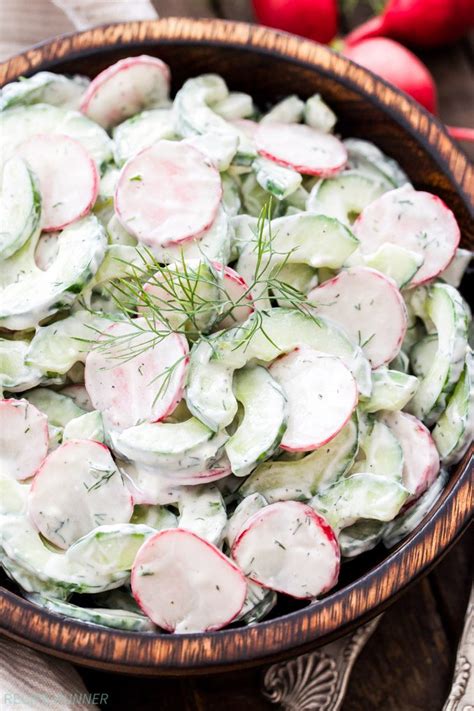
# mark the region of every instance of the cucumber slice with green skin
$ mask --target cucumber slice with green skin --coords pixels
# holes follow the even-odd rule
[[[170,71],[168,66],[158,58],[145,55],[141,55],[120,60],[97,75],[89,85],[83,97],[80,105],[81,111],[98,124],[108,129],[147,108],[151,108],[167,102],[168,98],[170,81]]]
[[[401,445],[403,452],[403,484],[410,493],[410,499],[418,498],[433,482],[439,471],[439,455],[429,431],[415,416],[402,412],[386,412],[382,417],[382,421],[389,427]]]
[[[429,334],[414,344],[410,351],[410,364],[413,371],[417,377],[422,378],[426,377],[434,363],[438,349],[438,337],[434,334]]]
[[[225,541],[230,549],[247,520],[255,513],[265,507],[268,503],[266,499],[260,493],[256,492],[244,498],[238,505],[230,518],[228,519],[225,531]]]
[[[264,124],[269,123],[280,123],[287,124],[298,123],[302,121],[305,104],[297,95],[290,95],[276,104],[260,119],[260,123]]]
[[[341,550],[341,555],[345,558],[351,558],[371,550],[381,541],[387,524],[372,519],[360,519],[359,521],[341,531],[339,535],[339,543]]]
[[[182,487],[178,502],[179,514],[178,524],[179,528],[192,532],[204,540],[217,546],[221,545],[224,535],[227,519],[225,503],[217,486],[205,485],[204,486]]]
[[[265,588],[249,580],[247,582],[247,595],[241,611],[234,621],[243,624],[249,625],[254,624],[269,614],[276,604],[278,599],[277,594],[273,591]]]
[[[382,410],[401,410],[412,398],[417,390],[419,381],[417,377],[395,370],[391,370],[385,367],[382,367],[372,372],[372,379],[373,387],[371,395],[369,399],[360,403],[362,410],[369,413],[373,413]]]
[[[43,373],[36,368],[26,365],[25,359],[30,345],[28,341],[18,340],[12,340],[0,338],[0,396],[3,389],[12,392],[22,392],[38,385],[44,380]]]
[[[255,141],[259,154],[285,167],[291,168],[302,174],[328,177],[341,171],[347,162],[347,152],[343,144],[336,137],[305,125],[272,122],[270,123],[260,123],[255,135]]]
[[[46,271],[53,263],[55,258],[56,258],[59,246],[59,233],[44,233],[40,235],[34,254],[34,259],[37,267],[44,271]]]
[[[37,104],[29,106],[13,108],[0,113],[0,154],[2,163],[12,156],[20,144],[38,133],[49,133],[66,135],[78,141],[95,161],[99,168],[109,162],[112,158],[112,141],[104,130],[98,125],[79,112],[69,110],[44,104]]]
[[[407,328],[407,313],[403,298],[393,281],[377,271],[364,267],[351,267],[313,290],[308,296],[308,302],[314,306],[316,315],[320,315],[337,322],[361,348],[374,369],[391,361],[400,350]]]
[[[83,410],[89,412],[94,409],[91,402],[86,389],[83,384],[73,384],[65,387],[60,390],[58,394],[64,395],[72,399],[75,404],[76,405]]]
[[[409,405],[409,411],[428,425],[433,424],[445,409],[447,400],[459,378],[463,369],[466,351],[468,334],[468,315],[460,295],[454,288],[446,284],[437,283],[427,289],[424,305],[426,316],[425,322],[433,321],[438,337],[438,346],[435,358],[425,377],[421,379],[417,392]]]
[[[47,232],[60,230],[88,214],[96,200],[99,190],[99,174],[95,163],[81,143],[71,137],[44,133],[33,136],[18,146],[17,154],[24,159],[38,180],[41,197],[41,217],[42,229]]]
[[[28,401],[36,408],[47,416],[49,424],[57,427],[64,428],[72,419],[81,417],[86,412],[80,407],[68,396],[47,388],[40,387],[29,391],[25,396]]]
[[[135,237],[129,234],[122,226],[117,217],[114,213],[107,223],[106,228],[108,239],[110,246],[118,245],[131,246],[136,246],[138,243]]]
[[[354,524],[360,519],[372,519],[385,522],[393,520],[409,496],[408,490],[398,482],[383,476],[369,473],[357,473],[339,480],[311,500],[310,505],[325,517],[334,530],[339,531]]]
[[[315,94],[306,100],[304,108],[304,123],[325,133],[330,133],[336,124],[337,118],[335,114],[323,100],[319,94]]]
[[[188,343],[182,335],[170,332],[156,321],[152,332],[146,319],[141,318],[123,322],[118,322],[107,328],[101,337],[96,348],[87,354],[85,370],[85,382],[87,390],[95,409],[101,411],[107,429],[124,430],[144,421],[157,421],[167,417],[181,400],[188,357]]]
[[[288,264],[276,268],[277,278],[279,282],[290,287],[289,292],[289,298],[282,294],[276,296],[276,300],[279,306],[285,308],[292,308],[291,297],[293,291],[295,290],[301,294],[307,294],[318,285],[318,275],[317,271],[308,265],[295,263],[296,264]]]
[[[239,186],[237,180],[233,177],[231,173],[223,172],[221,175],[222,186],[223,190],[222,199],[222,205],[227,214],[231,217],[237,216],[242,207],[241,202]]]
[[[26,513],[28,496],[30,485],[22,483],[12,478],[7,472],[1,471],[0,474],[0,516],[15,514],[22,514]]]
[[[298,347],[293,351],[277,359],[270,368],[270,372],[286,395],[288,406],[288,424],[280,443],[281,448],[290,452],[311,451],[322,447],[333,439],[349,420],[357,404],[358,398],[357,385],[351,373],[339,358],[324,355],[318,351],[305,347]]]
[[[91,411],[71,420],[65,425],[62,437],[63,441],[79,439],[84,440],[92,440],[101,443],[105,441],[104,427],[101,413],[97,411]]]
[[[131,523],[147,525],[156,530],[161,530],[167,528],[173,528],[177,526],[177,518],[175,514],[163,506],[159,505],[135,505],[131,521]]]
[[[442,469],[439,475],[424,494],[411,505],[402,511],[384,530],[382,539],[383,543],[386,548],[391,548],[398,543],[410,533],[416,529],[440,497],[446,485],[449,478],[447,471]]]
[[[386,186],[373,180],[362,174],[352,171],[348,171],[336,177],[319,181],[313,188],[308,198],[307,205],[307,210],[335,218],[347,225],[351,225],[364,208],[387,191]]]
[[[213,103],[211,107],[213,111],[223,118],[227,121],[242,119],[253,116],[255,112],[255,109],[252,97],[248,94],[241,92],[230,92],[226,97]]]
[[[386,242],[397,244],[411,251],[417,252],[424,260],[412,281],[412,285],[422,284],[436,276],[448,266],[460,241],[460,231],[453,213],[440,198],[427,192],[415,191],[409,184],[400,188],[386,193],[366,207],[354,224],[354,231],[361,243],[360,247],[363,254],[371,254]]]
[[[262,157],[254,159],[252,165],[252,169],[254,170],[257,182],[264,190],[280,200],[282,200],[286,198],[296,191],[301,184],[302,180],[302,176],[297,172],[291,169],[277,165],[272,161]]]
[[[104,317],[92,314],[86,310],[81,310],[68,317],[47,326],[37,328],[36,333],[29,346],[26,356],[26,364],[37,369],[44,374],[66,374],[77,362],[84,363],[88,352],[92,349],[100,333],[110,326],[110,321]]]
[[[105,627],[137,632],[145,632],[152,631],[156,628],[151,621],[144,615],[120,609],[100,608],[89,608],[35,594],[30,594],[26,596],[29,601],[52,612],[67,618],[77,619],[88,624]]]
[[[234,620],[241,610],[247,593],[247,586],[244,576],[237,566],[214,546],[189,531],[178,529],[170,529],[157,533],[142,546],[135,560],[131,578],[132,592],[139,605],[156,625],[171,632],[186,633],[220,629]]]
[[[20,280],[5,287],[0,293],[0,326],[12,330],[19,330],[35,327],[44,319],[71,305],[79,293],[96,272],[105,254],[106,242],[105,232],[95,217],[89,216],[65,229],[61,236],[58,254],[52,266],[45,272],[38,269],[32,274],[25,275]]]
[[[243,277],[230,267],[224,265],[219,262],[213,261],[212,264],[218,275],[220,283],[220,314],[217,320],[217,326],[219,330],[232,327],[245,321],[254,310],[253,302],[249,292],[249,288]],[[232,304],[237,304],[233,309]]]
[[[458,288],[466,271],[469,266],[473,256],[473,252],[469,250],[458,248],[455,253],[453,258],[447,268],[439,274],[440,278],[447,283],[456,288]]]
[[[5,399],[0,401],[0,463],[2,473],[14,479],[21,480],[27,479],[35,474],[47,455],[49,434],[48,434],[47,417],[26,400]]]
[[[145,149],[127,163],[122,170],[115,194],[115,211],[123,227],[141,242],[153,248],[179,244],[193,238],[201,236],[214,222],[222,195],[222,189],[218,171],[200,151],[185,143],[162,140]]]
[[[402,448],[397,439],[388,426],[381,422],[375,421],[365,436],[361,440],[360,446],[364,456],[361,460],[356,461],[349,474],[364,472],[376,474],[401,483],[404,463],[404,456]]]
[[[213,165],[221,172],[228,170],[236,153],[239,142],[238,136],[210,132],[184,139],[182,143],[193,147],[200,151],[208,160]]]
[[[242,176],[241,183],[241,191],[243,208],[246,214],[253,217],[258,218],[269,199],[269,193],[257,182],[256,173],[252,172]],[[280,213],[281,202],[276,198],[273,202],[271,212],[273,217]]]
[[[30,517],[44,537],[60,548],[66,549],[77,540],[91,531],[99,525],[129,522],[133,510],[132,499],[112,458],[108,449],[103,445],[90,440],[70,440],[49,454],[38,470],[34,483],[29,494],[28,508]],[[64,486],[67,478],[68,485]]]
[[[114,158],[117,165],[121,166],[145,148],[162,139],[173,139],[175,135],[171,108],[161,108],[144,111],[133,116],[115,127],[113,131],[114,149]]]
[[[241,368],[253,358],[269,363],[283,353],[289,352],[300,345],[306,345],[327,354],[338,356],[354,375],[361,394],[370,394],[371,386],[370,368],[362,353],[361,349],[351,343],[338,328],[321,318],[316,320],[299,311],[275,308],[268,312],[259,312],[260,328],[256,327],[254,314],[241,326],[214,337],[207,342],[200,341],[192,350],[186,393],[186,401],[191,412],[216,431],[231,423],[237,411],[237,402],[232,391],[233,370]]]
[[[244,416],[236,431],[225,444],[225,451],[230,461],[232,472],[237,476],[246,476],[259,463],[272,456],[280,444],[286,430],[288,419],[287,399],[283,390],[267,369],[260,366],[246,367],[235,374],[234,381],[234,390],[236,398],[244,407]]]
[[[0,92],[0,111],[19,106],[26,106],[39,103],[52,105],[70,109],[77,109],[81,98],[89,83],[87,77],[77,76],[71,78],[51,72],[39,72],[30,78],[23,78],[19,81],[6,84]]]
[[[41,213],[41,198],[36,182],[25,161],[18,157],[14,157],[5,163],[2,178],[2,190],[0,200],[0,259],[6,259],[14,254],[32,237],[39,225]]]
[[[387,156],[374,145],[373,143],[354,138],[350,138],[343,141],[348,153],[350,166],[362,170],[375,177],[383,175],[395,188],[409,183],[408,177],[395,160]]]
[[[405,352],[401,350],[397,356],[393,359],[389,365],[391,369],[399,372],[407,374],[409,369],[410,363],[409,359]]]
[[[260,465],[241,486],[238,491],[239,495],[247,498],[252,494],[260,494],[270,503],[283,500],[298,500],[307,501],[314,495],[342,477],[352,466],[358,451],[358,425],[357,416],[353,415],[351,419],[339,433],[324,447],[311,453],[297,461],[272,461]]]
[[[366,266],[381,272],[395,281],[399,289],[410,283],[422,265],[424,260],[420,254],[395,244],[385,243],[380,246],[376,251],[363,257],[363,262]],[[352,256],[349,261],[352,265]]]
[[[111,244],[107,246],[105,257],[98,270],[93,278],[81,295],[83,301],[88,301],[93,290],[102,289],[105,287],[110,287],[110,283],[118,279],[122,279],[138,273],[135,267],[145,267],[148,260],[147,254],[143,251],[131,245],[115,244]]]
[[[331,527],[308,505],[292,501],[285,501],[272,504],[257,512],[248,520],[232,546],[232,556],[248,578],[263,586],[299,599],[315,598],[335,585],[339,574],[340,556],[337,540]]]
[[[471,351],[469,351],[466,358],[466,362],[459,381],[448,401],[446,409],[439,419],[432,433],[433,439],[440,454],[442,463],[447,466],[457,463],[464,455],[473,439],[474,433],[474,359]]]
[[[237,260],[237,259],[247,246],[255,243],[258,230],[258,218],[247,214],[238,214],[231,219],[231,225],[233,233],[232,238],[232,246],[231,261]]]
[[[0,565],[3,569],[8,577],[20,586],[23,592],[35,593],[54,596],[57,599],[67,599],[71,594],[67,587],[63,587],[51,581],[44,581],[14,562],[0,548]]]

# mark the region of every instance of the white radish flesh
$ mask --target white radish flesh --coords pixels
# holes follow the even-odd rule
[[[42,202],[42,230],[47,231],[60,230],[84,216],[90,211],[97,197],[99,188],[99,177],[96,165],[81,143],[70,137],[58,134],[38,134],[33,136],[18,147],[18,153],[27,163],[38,179]]]
[[[5,399],[0,401],[0,469],[2,474],[18,480],[24,480],[34,475],[47,455],[48,449],[48,421],[46,416],[26,400]]]
[[[182,143],[163,140],[144,150],[126,164],[121,172],[115,195],[115,208],[117,216],[125,229],[143,243],[156,248],[183,242],[198,236],[211,226],[216,216],[222,194],[222,188],[218,170],[194,147]]]
[[[167,101],[170,81],[170,74],[169,67],[159,59],[145,55],[130,57],[119,61],[106,69],[96,76],[87,89],[81,101],[81,111],[94,121],[107,129],[118,124],[129,117],[140,112],[144,109],[154,107]]]
[[[122,430],[133,426],[142,421],[158,421],[168,416],[182,398],[184,381],[188,358],[188,346],[185,337],[174,333],[160,337],[148,329],[145,319],[137,319],[132,322],[114,324],[104,331],[104,348],[99,347],[89,353],[86,360],[85,375],[85,384],[94,408],[102,412],[105,425],[112,429]]]
[[[358,396],[357,385],[351,373],[339,358],[326,355],[307,347],[300,347],[277,359],[270,368],[270,373],[281,386],[287,396],[288,404],[288,425],[280,444],[281,448],[290,451],[309,451],[317,449],[331,440],[343,427],[349,419],[357,404]]]
[[[272,504],[257,512],[249,518],[232,546],[232,555],[246,576],[263,586],[301,599],[314,598],[329,590],[337,582],[340,564],[340,555],[338,543],[332,528],[309,506],[300,502],[286,501]]]
[[[222,281],[221,306],[221,310],[224,317],[218,321],[218,325],[219,329],[231,328],[239,323],[243,323],[250,315],[254,310],[252,298],[250,295],[248,286],[244,278],[233,269],[218,262],[214,261],[212,263],[218,275]],[[237,304],[235,308],[231,309],[233,303]]]
[[[383,421],[392,431],[398,440],[402,448],[404,459],[402,478],[403,484],[409,491],[411,495],[410,500],[416,499],[428,489],[436,478],[440,468],[439,455],[430,433],[420,420],[409,414],[402,412],[386,412],[383,416]]]
[[[201,632],[220,629],[231,622],[239,613],[246,597],[247,585],[244,576],[237,566],[214,546],[188,531],[179,528],[161,531],[146,541],[139,551],[133,565],[131,579],[132,593],[143,611],[160,627],[168,631],[180,633]]]
[[[342,142],[333,136],[308,126],[296,124],[266,123],[259,125],[255,138],[258,152],[265,157],[281,165],[292,168],[300,173],[328,177],[337,173],[344,167],[347,161],[347,152]]]
[[[30,491],[28,506],[30,518],[45,538],[61,548],[66,548],[98,526],[102,525],[128,522],[133,512],[132,498],[125,485],[107,447],[91,440],[69,440],[48,455],[39,470]]]
[[[376,270],[365,267],[353,267],[344,271],[315,289],[308,294],[308,300],[315,308],[316,314],[329,318],[339,324],[346,332],[362,349],[374,369],[390,361],[399,353],[407,328],[407,317],[406,308],[400,292],[392,280]]]
[[[435,277],[447,267],[452,259],[460,240],[460,231],[453,213],[439,197],[426,192],[416,191],[408,184],[401,188],[388,192],[366,207],[354,224],[353,229],[360,242],[360,247],[363,254],[371,254],[385,243],[392,243],[419,254],[424,260],[411,282],[412,286],[421,284]]]

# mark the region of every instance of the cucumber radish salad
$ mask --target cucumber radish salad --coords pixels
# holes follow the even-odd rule
[[[0,545],[1,566],[29,600],[60,615],[93,624],[135,631],[199,632],[255,623],[269,615],[282,595],[310,605],[337,585],[341,563],[382,543],[388,549],[417,527],[443,492],[450,466],[461,460],[472,439],[474,416],[474,360],[468,344],[470,310],[457,289],[472,255],[459,247],[460,232],[452,211],[435,195],[414,189],[400,166],[370,142],[335,134],[336,116],[318,94],[304,100],[291,95],[264,112],[248,94],[230,91],[221,77],[211,74],[189,78],[170,100],[170,68],[156,57],[138,56],[119,61],[92,80],[44,72],[5,86],[0,95]]]

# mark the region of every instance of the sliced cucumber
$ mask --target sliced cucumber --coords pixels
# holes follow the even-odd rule
[[[340,530],[350,526],[360,519],[373,519],[386,522],[392,520],[398,513],[410,494],[400,483],[385,477],[369,473],[358,473],[337,481],[311,500],[310,504],[315,510],[323,515],[335,530]]]
[[[28,341],[18,340],[13,340],[0,338],[0,395],[2,389],[12,392],[21,392],[32,388],[41,383],[44,378],[43,373],[38,369],[25,364],[25,360],[30,345]]]
[[[308,265],[295,263],[296,264],[287,264],[276,267],[275,272],[275,277],[280,286],[275,289],[274,297],[280,307],[291,308],[296,298],[302,294],[307,294],[318,285],[318,275],[317,271]]]
[[[261,123],[270,123],[274,122],[281,123],[298,123],[302,120],[305,107],[305,103],[300,98],[295,95],[290,95],[276,104],[265,114],[261,117]]]
[[[325,446],[296,461],[273,461],[260,465],[242,485],[238,491],[239,496],[250,498],[251,494],[260,494],[270,503],[282,500],[296,500],[307,501],[318,492],[322,491],[345,474],[353,465],[358,449],[358,425],[357,416],[353,415],[351,419],[339,433]]]
[[[343,529],[340,533],[339,538],[339,543],[341,550],[341,555],[347,558],[351,558],[373,549],[382,539],[387,524],[381,522],[373,519],[361,519],[352,525]]]
[[[16,480],[4,471],[0,473],[0,516],[26,513],[27,507],[28,494],[31,486]]]
[[[373,386],[371,395],[369,399],[361,402],[361,407],[365,412],[372,413],[381,410],[401,410],[413,397],[418,387],[418,381],[417,377],[395,370],[391,370],[385,367],[382,367],[372,372],[372,382]]]
[[[70,78],[60,74],[44,71],[27,78],[23,77],[18,81],[7,84],[3,87],[0,93],[0,111],[20,106],[27,106],[40,103],[64,108],[77,109],[81,98],[89,83],[88,78],[81,76],[75,76]]]
[[[393,359],[389,365],[391,369],[399,372],[407,374],[409,369],[410,363],[409,358],[405,352],[401,350],[397,356]]]
[[[280,166],[274,162],[262,157],[259,157],[252,162],[252,167],[255,172],[257,182],[266,192],[271,194],[279,200],[283,200],[296,191],[301,184],[302,180],[302,176],[297,172],[291,169]]]
[[[245,497],[236,507],[232,515],[227,522],[225,533],[225,539],[229,548],[231,548],[234,542],[245,523],[254,513],[266,506],[268,502],[260,493],[256,492]]]
[[[184,140],[183,142],[192,146],[197,149],[221,172],[228,170],[235,155],[239,142],[238,136],[230,134],[219,134],[211,132],[193,136]]]
[[[335,125],[337,120],[337,117],[327,104],[323,100],[319,94],[315,94],[306,100],[304,108],[304,119],[305,123],[312,127],[327,133],[331,132]]]
[[[15,253],[29,240],[39,227],[41,212],[41,197],[34,177],[24,161],[20,158],[13,157],[4,164],[1,184],[0,209],[0,259],[6,259]]]
[[[101,413],[97,411],[93,411],[84,414],[71,420],[65,425],[63,433],[63,441],[76,439],[87,440],[89,439],[98,442],[105,442],[104,426]]]
[[[447,283],[456,288],[458,288],[466,271],[468,268],[473,256],[473,252],[469,250],[458,248],[456,251],[454,256],[447,268],[439,274],[440,278]]]
[[[436,334],[429,334],[414,344],[410,351],[410,364],[413,371],[417,377],[422,378],[426,377],[434,363],[438,349],[438,339]]]
[[[149,526],[157,530],[162,530],[166,528],[173,528],[178,525],[177,516],[164,506],[160,505],[136,505],[130,522],[134,524],[141,524]]]
[[[460,378],[449,399],[445,410],[442,414],[433,430],[432,435],[443,464],[447,466],[457,463],[467,450],[474,437],[474,358],[471,350],[467,355],[465,365]]]
[[[231,217],[237,216],[241,209],[241,202],[239,185],[236,179],[228,172],[223,172],[221,175],[223,193],[222,198],[222,205],[227,214]]]
[[[224,535],[224,531],[227,521],[226,509],[224,501],[218,487],[211,485],[184,487],[180,493],[178,504],[179,512],[178,526],[194,533],[203,539],[217,546],[221,544]]]
[[[266,369],[261,366],[246,367],[234,375],[234,390],[236,398],[244,407],[245,414],[236,431],[226,443],[225,450],[230,460],[232,471],[236,476],[245,476],[255,468],[256,464],[269,458],[275,452],[279,445],[286,428],[288,415],[286,398],[282,389]]]
[[[247,580],[247,595],[240,613],[235,619],[235,622],[239,622],[248,625],[254,624],[263,618],[274,608],[277,603],[278,598],[276,592],[265,588],[250,580]]]
[[[468,315],[464,306],[462,299],[456,289],[446,284],[437,283],[427,289],[425,307],[427,318],[433,322],[436,328],[438,339],[438,346],[435,359],[425,377],[421,379],[418,389],[409,405],[409,411],[429,425],[435,423],[445,408],[447,400],[459,378],[463,369],[467,345],[468,325]]]
[[[385,192],[388,188],[381,182],[377,182],[357,171],[349,171],[332,178],[324,179],[318,182],[311,191],[307,203],[307,210],[335,218],[341,222],[348,225],[352,224],[365,207]]]
[[[80,417],[84,414],[84,410],[80,407],[69,397],[48,388],[36,388],[28,392],[25,396],[27,400],[43,413],[47,415],[49,424],[54,426],[63,428],[72,420]]]
[[[226,120],[229,121],[251,117],[255,113],[255,109],[252,97],[248,94],[241,92],[230,92],[226,97],[213,103],[211,107],[213,111]]]
[[[396,161],[390,158],[377,148],[373,143],[359,139],[354,138],[344,139],[344,144],[348,152],[349,158],[349,163],[351,167],[364,172],[373,177],[378,177],[383,176],[390,185],[397,187],[409,183],[407,176]]]
[[[166,139],[173,139],[175,135],[172,113],[171,109],[164,108],[145,110],[113,128],[114,154],[115,163],[120,166],[143,150],[159,140]]]
[[[407,285],[415,275],[423,263],[423,257],[417,253],[395,244],[389,243],[385,243],[378,248],[374,253],[363,256],[362,258],[365,265],[379,271],[393,279],[400,289]]]
[[[375,421],[372,425],[365,437],[361,439],[360,446],[365,458],[358,460],[350,471],[350,475],[359,472],[365,472],[382,476],[397,482],[402,482],[402,476],[404,460],[403,450],[395,435],[392,432],[384,423]]]

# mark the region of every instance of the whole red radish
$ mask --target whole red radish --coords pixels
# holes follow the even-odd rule
[[[464,36],[474,24],[474,0],[389,0],[382,14],[369,20],[351,32],[346,39],[347,46],[354,45],[365,39],[382,36],[392,38],[402,42],[422,47],[434,47],[452,42]]]
[[[382,36],[363,40],[354,45],[346,46],[344,50],[344,55],[355,62],[365,67],[389,82],[406,92],[433,114],[437,112],[437,93],[434,80],[427,68],[413,53],[397,42]]]
[[[261,24],[303,36],[322,43],[328,43],[336,36],[338,28],[338,10],[336,0],[253,0],[253,6],[256,17]]]

